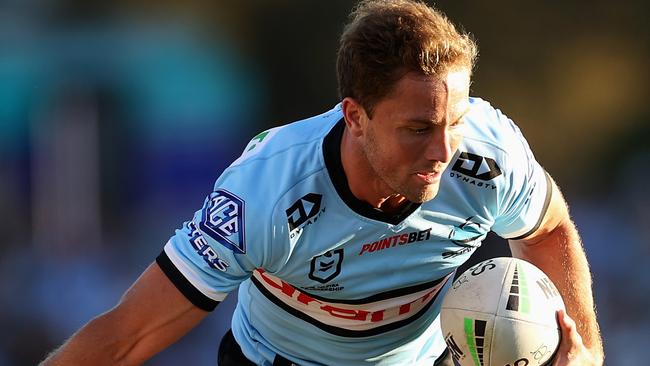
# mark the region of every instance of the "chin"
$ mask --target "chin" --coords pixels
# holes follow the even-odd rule
[[[417,203],[423,203],[434,199],[438,192],[440,186],[436,185],[430,186],[416,192],[409,192],[412,194],[403,194],[409,201]]]

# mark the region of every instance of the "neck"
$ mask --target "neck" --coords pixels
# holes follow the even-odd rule
[[[344,131],[341,143],[341,161],[350,190],[356,198],[369,204],[374,208],[390,214],[398,212],[409,202],[404,196],[393,192],[391,188],[375,173],[367,159],[362,147],[354,138],[346,128]]]

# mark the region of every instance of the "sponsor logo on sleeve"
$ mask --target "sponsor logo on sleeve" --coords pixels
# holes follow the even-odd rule
[[[219,189],[210,194],[201,213],[201,219],[198,225],[203,233],[234,252],[242,254],[246,253],[244,219],[244,201],[234,194],[225,190]]]
[[[494,159],[467,152],[461,152],[453,166],[450,175],[468,184],[474,185],[478,187],[483,187],[487,189],[496,189],[495,185],[488,182],[501,175],[502,175],[502,171]]]
[[[219,257],[213,248],[209,245],[194,223],[191,221],[186,225],[190,231],[189,238],[190,243],[194,249],[210,267],[225,272],[230,265],[229,263]]]

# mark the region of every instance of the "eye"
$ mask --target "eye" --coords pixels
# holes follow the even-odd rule
[[[409,128],[409,130],[413,133],[417,135],[420,135],[428,133],[430,131],[430,127],[424,127],[422,128]]]

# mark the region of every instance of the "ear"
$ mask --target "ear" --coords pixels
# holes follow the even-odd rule
[[[368,120],[365,110],[355,99],[349,97],[345,97],[342,102],[342,109],[346,125],[348,129],[353,135],[358,137],[362,135],[366,127]]]

